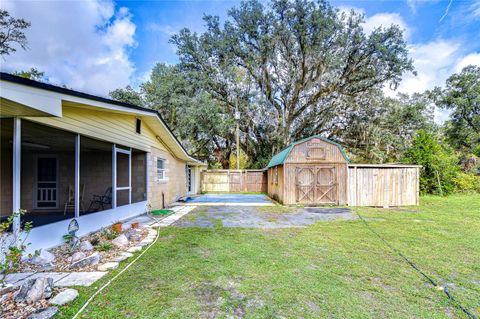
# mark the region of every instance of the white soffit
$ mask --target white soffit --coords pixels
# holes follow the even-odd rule
[[[6,81],[0,81],[0,96],[4,99],[11,101],[42,112],[52,116],[62,117],[62,104],[58,94],[44,90],[14,83]]]

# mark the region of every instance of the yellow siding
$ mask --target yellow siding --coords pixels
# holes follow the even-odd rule
[[[145,151],[149,151],[150,147],[154,147],[165,150],[164,145],[159,142],[151,129],[142,121],[142,134],[135,133],[136,117],[133,115],[110,112],[100,111],[84,108],[65,106],[63,108],[63,115],[61,118],[53,117],[25,117],[29,120],[61,129],[77,133],[93,138]]]
[[[162,193],[164,198],[164,204],[167,205],[177,200],[179,196],[184,196],[186,192],[185,161],[177,159],[156,137],[157,136],[143,120],[141,134],[136,133],[136,116],[122,113],[107,111],[100,111],[81,107],[67,106],[63,105],[63,114],[61,118],[51,117],[24,117],[28,120],[60,129],[80,134],[87,137],[141,150],[148,153],[148,201],[154,209],[162,207]],[[156,181],[156,164],[155,160],[158,156],[167,160],[166,167],[168,181]]]

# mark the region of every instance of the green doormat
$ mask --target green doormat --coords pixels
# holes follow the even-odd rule
[[[166,215],[173,214],[174,212],[174,211],[166,209],[162,209],[160,210],[153,210],[152,209],[151,214],[156,216],[161,215]]]

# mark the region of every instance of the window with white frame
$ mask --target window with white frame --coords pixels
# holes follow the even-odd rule
[[[157,181],[164,181],[166,180],[165,167],[165,159],[157,158]]]

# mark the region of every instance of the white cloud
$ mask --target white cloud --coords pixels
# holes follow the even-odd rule
[[[459,72],[465,67],[469,65],[473,65],[480,66],[480,52],[476,53],[472,53],[465,56],[460,59],[456,64],[455,68],[455,72]]]
[[[471,12],[471,16],[474,18],[479,19],[480,17],[480,1],[477,0],[472,4],[470,8]]]
[[[452,40],[438,40],[432,42],[421,44],[411,45],[409,48],[410,56],[413,60],[417,76],[410,74],[406,74],[397,90],[399,92],[408,93],[423,92],[426,90],[432,89],[437,86],[443,86],[446,80],[451,74],[459,72],[467,65],[476,65],[480,66],[480,52],[471,53],[466,55],[462,50],[462,43]],[[392,94],[391,90],[389,93]]]
[[[387,96],[394,96],[399,92],[411,94],[417,92],[421,93],[427,90],[432,89],[437,86],[443,86],[447,77],[451,74],[459,54],[460,44],[454,41],[440,40],[431,42],[409,46],[410,57],[414,60],[413,61],[417,75],[409,74],[404,75],[402,81],[396,91],[392,91],[387,87],[384,91]],[[436,122],[442,124],[449,116],[449,111],[436,108],[434,114]]]
[[[58,84],[62,84],[74,89],[100,95],[107,95],[109,91],[129,84],[135,68],[129,57],[129,49],[135,47],[136,43],[134,38],[136,27],[127,8],[116,9],[112,1],[90,0],[86,1],[2,1],[2,8],[7,10],[15,17],[21,17],[31,22],[32,26],[25,32],[30,46],[27,51],[20,50],[8,57],[2,65],[2,70],[9,72],[28,69],[34,67],[46,74],[51,82]]]
[[[179,29],[180,28],[176,28],[170,25],[163,25],[156,23],[152,23],[147,26],[148,30],[156,32],[160,32],[170,37],[178,33]]]
[[[407,0],[407,3],[409,7],[413,14],[416,14],[417,10],[418,0]]]
[[[386,12],[384,13],[380,13],[366,18],[364,26],[364,29],[367,34],[371,33],[375,28],[380,26],[384,27],[388,27],[392,25],[396,25],[404,31],[404,35],[407,40],[411,34],[411,30],[407,24],[399,13],[390,13]]]
[[[417,76],[410,74],[405,75],[397,91],[407,93],[422,92],[426,90],[431,89],[436,86],[440,86],[444,83],[446,78],[451,74],[455,62],[459,55],[460,44],[454,41],[440,40],[429,42],[430,43],[411,45],[409,48],[410,56],[413,60]]]
[[[411,94],[417,92],[423,92],[438,86],[443,87],[447,78],[454,73],[460,72],[463,67],[471,64],[480,66],[480,53],[471,53],[466,55],[462,50],[462,43],[452,40],[437,40],[428,43],[418,44],[409,46],[410,55],[414,62],[415,69],[418,75],[408,74],[404,75],[402,82],[395,92],[385,87],[385,93],[390,96],[394,96],[399,92]],[[445,110],[435,110],[435,118],[438,123],[442,123],[448,118],[449,112]]]
[[[407,24],[403,18],[399,13],[393,12],[383,12],[371,16],[365,17],[365,22],[363,25],[364,30],[366,34],[370,34],[376,27],[388,27],[392,25],[396,25],[400,27],[400,29],[404,31],[404,35],[407,40],[411,36],[412,30]],[[348,14],[352,10],[357,13],[366,15],[364,9],[352,6],[340,6],[337,8],[341,11],[339,12]]]

